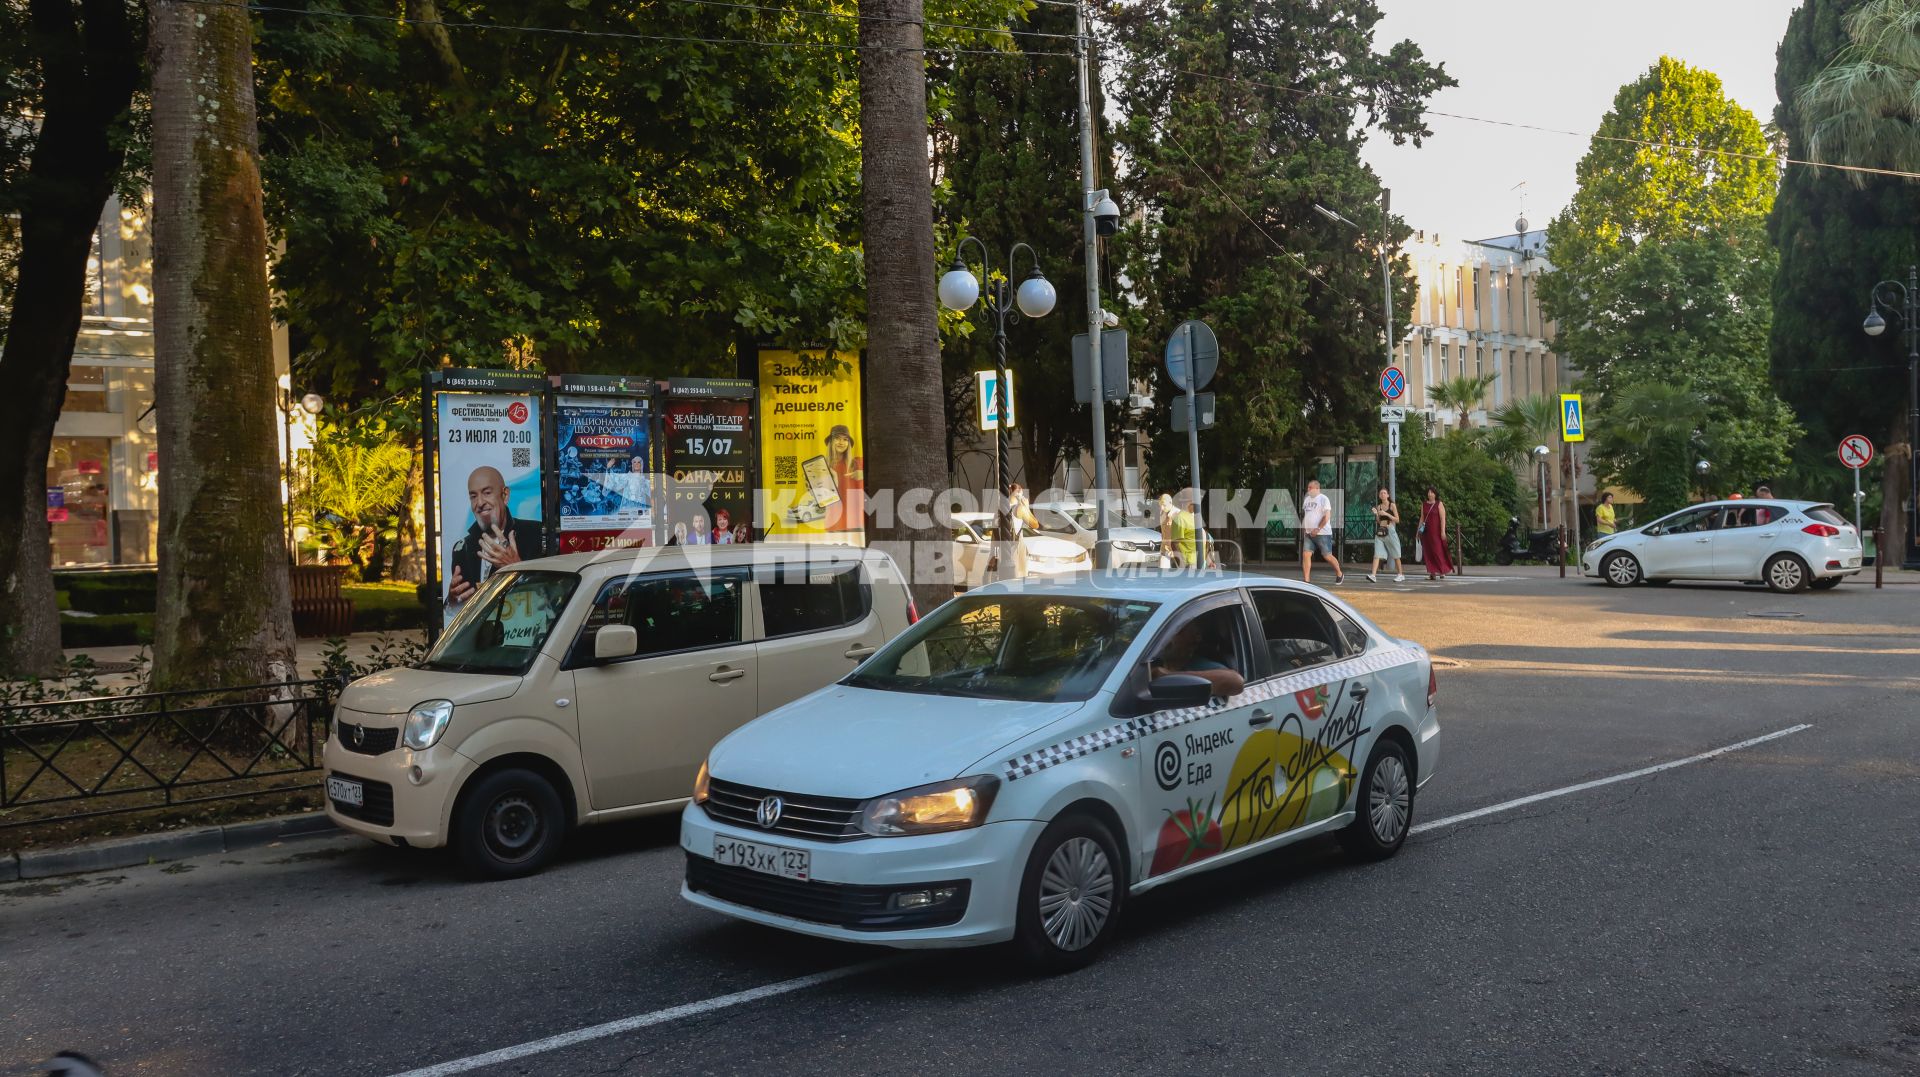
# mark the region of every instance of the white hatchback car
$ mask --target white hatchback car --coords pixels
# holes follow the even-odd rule
[[[1420,645],[1390,637],[1325,591],[1271,577],[1219,573],[1128,578],[1102,572],[1068,581],[995,583],[945,603],[842,680],[745,726],[719,743],[700,772],[680,830],[688,865],[683,894],[692,903],[748,921],[827,938],[905,947],[949,947],[1015,941],[1031,960],[1055,970],[1089,962],[1112,937],[1130,895],[1316,835],[1334,834],[1360,858],[1392,856],[1409,835],[1416,792],[1435,772],[1439,746],[1431,659]]]
[[[1582,554],[1583,571],[1600,576],[1610,585],[1658,584],[1678,579],[1761,582],[1777,593],[1831,588],[1861,570],[1863,552],[1859,532],[1829,504],[1805,501],[1737,500],[1705,502],[1666,516],[1647,525],[1594,540]]]

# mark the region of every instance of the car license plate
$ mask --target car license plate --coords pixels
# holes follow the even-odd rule
[[[327,782],[327,792],[330,799],[343,804],[357,807],[364,806],[364,795],[362,783],[336,777],[328,777]]]
[[[804,881],[810,879],[810,852],[715,836],[713,861],[724,866],[740,867],[785,878]]]

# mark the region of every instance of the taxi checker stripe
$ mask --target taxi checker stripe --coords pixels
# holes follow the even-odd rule
[[[1385,649],[1330,665],[1274,678],[1252,686],[1227,701],[1164,711],[1131,719],[1009,759],[1005,764],[1007,781],[1012,782],[1103,749],[1128,742],[1189,723],[1227,709],[1250,705],[1363,674],[1377,672],[1421,661],[1421,652],[1406,648]]]

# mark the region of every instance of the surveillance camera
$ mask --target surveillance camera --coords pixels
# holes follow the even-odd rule
[[[1117,327],[1120,323],[1119,316],[1113,312],[1103,309],[1101,313],[1101,320],[1103,325],[1108,328],[1112,328]]]
[[[1120,227],[1120,209],[1104,190],[1095,193],[1092,210],[1095,219],[1096,235],[1109,236],[1116,234]]]

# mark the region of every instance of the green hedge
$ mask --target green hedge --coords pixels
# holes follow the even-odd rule
[[[61,615],[62,647],[79,647],[147,644],[153,639],[152,591],[142,592],[130,582],[113,577],[72,577],[64,583],[72,608],[97,615],[93,616]],[[387,632],[425,629],[427,613],[418,601],[415,584],[344,584],[341,592],[355,602],[354,632]],[[116,602],[126,603],[120,608],[102,608]],[[150,589],[153,575],[148,573],[147,583]]]
[[[67,648],[150,644],[152,640],[153,620],[151,613],[119,613],[89,617],[61,616],[62,646]]]
[[[156,583],[152,575],[134,576],[101,575],[93,577],[78,577],[70,581],[67,588],[70,608],[100,614],[152,613],[155,609]]]

